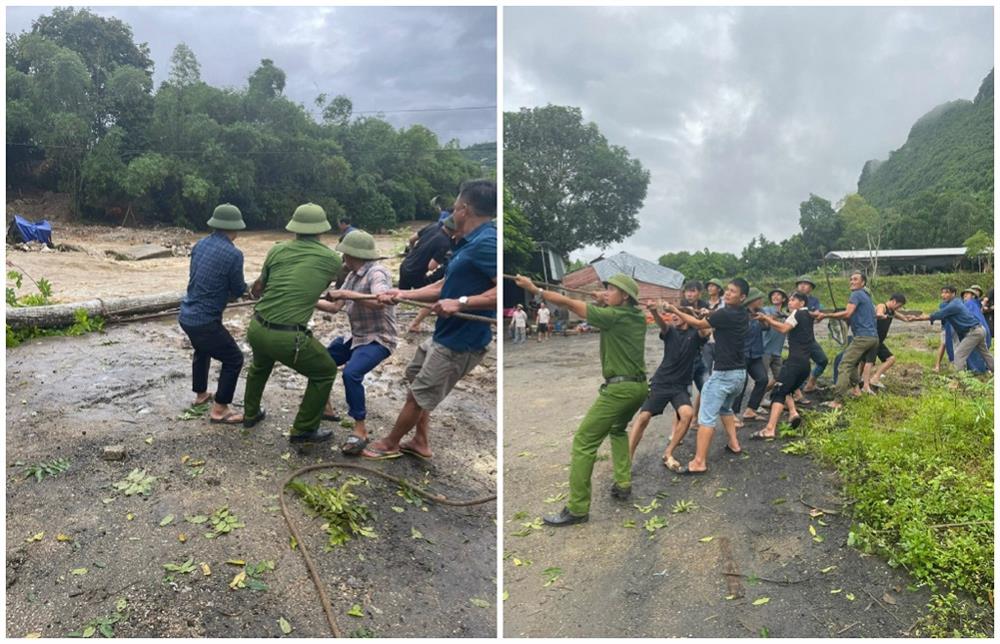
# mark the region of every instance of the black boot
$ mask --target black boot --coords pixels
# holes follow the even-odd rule
[[[579,515],[572,515],[565,506],[559,514],[544,516],[543,520],[545,524],[556,527],[565,526],[587,522],[589,518],[589,514]]]
[[[620,487],[617,483],[613,483],[611,490],[611,496],[616,499],[622,500],[626,500],[630,498],[632,493],[631,487],[625,488]]]
[[[291,434],[289,437],[289,441],[294,444],[301,443],[319,443],[331,440],[334,434],[333,430],[323,429],[318,429],[312,432],[301,434]]]
[[[243,424],[243,428],[252,428],[266,417],[266,411],[262,407],[259,412],[256,416],[252,418],[244,417]]]

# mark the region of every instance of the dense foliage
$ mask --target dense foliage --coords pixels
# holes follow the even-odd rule
[[[504,181],[510,191],[513,204],[520,208],[529,225],[528,232],[533,240],[547,242],[552,249],[564,255],[587,245],[605,246],[623,240],[638,229],[637,214],[643,203],[650,178],[647,170],[622,147],[609,144],[595,123],[584,123],[580,108],[550,105],[504,113]]]
[[[283,95],[286,73],[265,58],[240,89],[216,88],[202,81],[196,55],[182,42],[173,53],[169,78],[154,92],[148,46],[135,43],[130,26],[117,19],[99,17],[85,9],[59,8],[35,21],[30,32],[7,36],[7,180],[9,188],[47,188],[70,192],[76,212],[86,217],[123,219],[132,214],[142,221],[200,226],[216,203],[228,201],[240,207],[249,226],[283,225],[296,205],[309,200],[324,206],[330,219],[347,213],[357,225],[373,230],[387,228],[400,221],[437,215],[434,197],[453,197],[462,181],[494,172],[495,145],[485,143],[462,151],[455,140],[442,146],[433,132],[419,125],[397,130],[379,117],[353,118],[350,98],[321,94],[315,101],[321,121]]]

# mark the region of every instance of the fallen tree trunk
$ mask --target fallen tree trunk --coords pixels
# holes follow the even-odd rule
[[[91,317],[100,317],[105,318],[158,312],[178,307],[185,294],[180,292],[121,298],[95,299],[80,302],[32,307],[6,307],[6,324],[15,329],[36,327],[41,328],[55,328],[69,326],[75,322],[75,311],[82,309]]]

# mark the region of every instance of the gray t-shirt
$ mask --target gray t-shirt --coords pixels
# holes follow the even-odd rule
[[[875,308],[870,297],[864,288],[852,291],[848,303],[857,306],[850,318],[850,327],[852,332],[855,337],[878,337],[876,322]]]

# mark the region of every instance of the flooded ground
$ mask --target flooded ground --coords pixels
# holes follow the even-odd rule
[[[251,430],[207,424],[207,419],[181,420],[177,417],[190,403],[190,345],[173,318],[108,327],[103,334],[37,339],[7,351],[6,485],[7,636],[63,636],[118,612],[122,618],[112,625],[114,636],[263,637],[283,635],[280,618],[291,624],[293,636],[324,637],[330,635],[300,554],[292,549],[278,506],[279,482],[291,471],[307,464],[345,460],[331,446],[292,449],[286,438],[306,381],[286,367],[275,368],[263,397],[269,417]],[[328,553],[322,525],[289,496],[291,506],[329,592],[341,629],[347,634],[393,637],[492,637],[496,631],[496,502],[464,509],[407,502],[393,485],[374,477],[356,492],[373,513],[374,539],[356,539]],[[55,241],[83,249],[75,252],[8,252],[7,260],[35,278],[48,278],[59,301],[179,291],[186,286],[188,259],[184,256],[128,263],[111,259],[105,252],[144,242],[189,244],[202,236],[177,230],[146,231],[59,225]],[[481,498],[496,492],[496,357],[492,346],[487,357],[432,415],[433,462],[407,458],[373,465],[455,499]],[[406,397],[403,370],[425,333],[405,337],[395,354],[375,370],[368,379],[369,429],[376,438],[388,431]],[[235,242],[245,252],[247,279],[254,279],[270,245],[288,237],[286,233],[246,233]],[[214,539],[205,539],[206,525],[189,523],[184,517],[206,516],[226,506],[246,526]],[[260,574],[267,590],[231,589],[229,584],[241,569],[229,561],[275,562],[275,569]],[[150,496],[127,496],[112,487],[137,467],[156,478]],[[346,316],[314,316],[314,334],[325,342],[348,329]],[[226,313],[225,323],[250,360],[245,336],[249,307]],[[67,458],[70,469],[39,481],[24,474],[28,466]],[[377,244],[387,255],[403,249],[404,235],[378,237]],[[127,455],[123,462],[104,461],[101,453],[109,445],[124,445]],[[197,569],[189,573],[171,573],[162,566],[191,560]],[[344,410],[343,388],[338,377],[332,397],[336,406]],[[340,440],[350,431],[327,422]],[[412,320],[413,310],[400,310],[403,326]],[[240,378],[235,402],[241,402],[245,382]],[[309,481],[338,475],[332,469]]]

